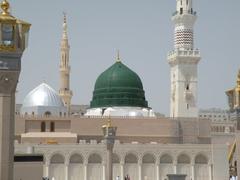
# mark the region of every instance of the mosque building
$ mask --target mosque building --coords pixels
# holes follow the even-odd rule
[[[200,59],[200,51],[194,48],[193,27],[198,15],[193,11],[192,0],[177,0],[177,8],[171,20],[175,23],[175,49],[168,54],[171,78],[170,117],[157,117],[146,99],[142,81],[138,75],[123,63],[118,54],[116,62],[99,75],[95,83],[92,99],[89,107],[84,115],[72,113],[71,99],[73,94],[70,88],[70,65],[69,52],[70,48],[68,40],[66,15],[64,16],[63,33],[61,44],[60,79],[60,88],[59,93],[45,83],[41,84],[26,95],[19,114],[16,115],[15,128],[15,152],[16,156],[32,157],[15,164],[15,180],[24,179],[31,179],[28,177],[45,178],[52,180],[105,180],[106,154],[101,128],[108,118],[111,118],[112,123],[118,127],[117,135],[113,151],[113,174],[114,178],[118,177],[122,180],[128,175],[131,180],[166,180],[168,174],[186,174],[186,180],[225,180],[229,178],[227,153],[228,149],[227,144],[212,144],[211,127],[211,120],[198,117],[197,96],[197,66]]]

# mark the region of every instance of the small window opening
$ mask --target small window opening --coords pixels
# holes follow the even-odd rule
[[[49,117],[50,115],[51,117],[51,112],[47,111],[46,113],[45,111],[45,116]]]
[[[56,123],[52,122],[50,124],[50,132],[55,132],[55,124]]]
[[[180,8],[180,14],[183,14],[183,8]]]
[[[41,132],[46,132],[46,123],[45,122],[41,122]]]

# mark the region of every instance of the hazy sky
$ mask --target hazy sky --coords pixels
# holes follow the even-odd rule
[[[74,94],[73,99],[73,104],[89,104],[91,99],[95,81],[99,74],[115,62],[116,52],[119,48],[121,54],[122,62],[127,65],[141,77],[149,104],[154,110],[169,115],[169,94],[170,87],[169,66],[166,58],[168,51],[173,50],[173,25],[170,19],[172,14],[175,10],[175,0],[40,0],[11,0],[12,14],[17,17],[32,23],[29,41],[29,48],[26,50],[22,59],[22,70],[18,87],[17,102],[20,104],[27,93],[45,80],[51,86],[57,91],[59,87],[59,73],[58,69],[60,60],[60,43],[62,31],[63,10],[67,13],[68,19],[69,37],[71,49],[70,61],[71,65],[71,88]],[[237,71],[240,66],[240,0],[194,0],[194,9],[198,14],[198,19],[195,28],[195,47],[200,49],[202,58],[199,64],[199,108],[205,108],[216,107],[223,108],[227,108],[227,102],[225,94],[225,90],[232,88],[235,84]]]

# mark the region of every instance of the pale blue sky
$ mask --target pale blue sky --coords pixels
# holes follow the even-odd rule
[[[29,48],[26,50],[22,59],[22,70],[18,87],[17,102],[21,103],[25,95],[31,90],[45,80],[49,85],[58,91],[59,83],[59,74],[58,69],[60,57],[60,43],[62,31],[62,11],[67,12],[68,18],[69,37],[71,48],[71,65],[72,69],[71,78],[71,87],[74,93],[73,100],[73,104],[89,104],[91,98],[94,85],[96,79],[99,74],[115,62],[116,51],[120,49],[122,61],[141,76],[149,105],[156,111],[169,114],[169,94],[170,87],[169,70],[169,66],[166,59],[167,52],[173,49],[173,25],[170,19],[172,14],[175,10],[175,0],[49,0],[44,0],[38,1],[34,0],[11,0],[12,12],[13,15],[32,23],[29,42]],[[216,107],[227,108],[227,100],[224,92],[235,85],[237,71],[240,66],[240,60],[239,56],[240,48],[240,0],[194,0],[194,8],[198,13],[198,19],[195,28],[195,47],[201,49],[202,59],[199,65],[199,108],[205,108]]]

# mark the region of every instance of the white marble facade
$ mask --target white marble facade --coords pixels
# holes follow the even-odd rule
[[[131,180],[165,180],[167,174],[187,174],[187,180],[217,180],[212,172],[217,171],[222,168],[221,163],[216,162],[212,162],[212,149],[211,145],[203,145],[195,144],[197,145],[177,144],[168,145],[160,144],[122,144],[116,143],[114,148],[113,165],[113,174],[114,180],[118,176],[123,180],[126,175],[129,175]],[[44,168],[43,177],[48,177],[55,180],[105,180],[104,176],[105,168],[105,148],[104,144],[86,143],[81,142],[80,144],[64,145],[32,145],[32,152],[27,152],[30,153],[44,154]],[[29,145],[21,144],[15,144],[15,153],[26,153]],[[225,179],[225,177],[218,177],[218,180]],[[221,162],[225,163],[225,158]]]

